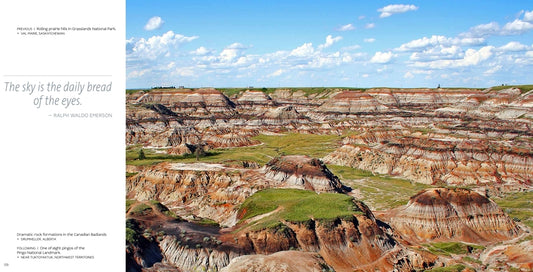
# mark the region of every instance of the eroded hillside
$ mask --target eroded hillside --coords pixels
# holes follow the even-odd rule
[[[533,266],[528,257],[533,210],[516,205],[531,195],[533,170],[532,126],[533,120],[533,92],[519,88],[471,89],[374,89],[363,90],[303,88],[253,90],[177,89],[130,92],[127,96],[127,197],[150,205],[142,214],[127,211],[132,233],[138,238],[128,242],[128,267],[133,271],[220,271],[242,271],[244,265],[267,271],[278,271],[280,262],[295,271],[293,258],[300,258],[316,271],[390,270],[409,271],[442,266],[478,269],[527,269]],[[304,211],[297,220],[287,215],[306,205],[310,207],[326,205],[335,216],[326,218],[312,209]],[[310,200],[301,193],[347,196],[351,207],[338,207],[338,198]],[[284,192],[273,199],[268,209],[256,209],[264,192]],[[465,251],[448,251],[439,249],[446,241]],[[462,186],[470,189],[432,189],[420,192],[425,187]],[[503,250],[512,251],[512,255],[496,250],[495,243],[504,241]],[[149,201],[156,201],[169,210],[163,214]]]

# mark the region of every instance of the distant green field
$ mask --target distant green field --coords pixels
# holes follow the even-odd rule
[[[294,93],[299,91],[303,92],[306,97],[316,94],[323,94],[326,96],[332,93],[336,90],[344,90],[361,91],[365,91],[365,88],[360,88],[338,87],[281,87],[277,88],[216,88],[229,97],[236,95],[240,95],[247,90],[256,91],[261,91],[269,95],[273,93],[277,90],[288,90]]]
[[[306,97],[317,94],[322,94],[319,96],[324,98],[338,90],[360,91],[364,92],[364,91],[377,89],[400,90],[398,89],[405,90],[427,89],[428,87],[399,88],[395,87],[373,87],[369,88],[347,87],[278,87],[274,88],[270,87],[253,88],[237,87],[231,88],[214,88],[220,91],[225,95],[229,97],[238,96],[245,92],[246,90],[257,91],[261,91],[268,95],[272,94],[277,90],[288,90],[293,93],[298,92],[303,92]],[[496,86],[491,88],[494,90],[499,90],[512,87],[516,87],[519,88],[525,92],[533,89],[533,85],[523,85],[509,86]],[[454,87],[446,87],[444,86],[440,88],[430,88],[429,89],[452,90],[462,89],[481,90],[483,88]],[[126,94],[132,94],[141,91],[150,91],[155,89],[127,89]],[[159,89],[162,90],[167,90],[172,91],[178,89]]]
[[[424,272],[460,272],[467,268],[465,265],[460,264],[456,264],[454,265],[442,267],[436,267],[429,270],[424,270]]]
[[[343,183],[351,187],[355,190],[358,190],[361,195],[361,200],[363,201],[373,209],[378,210],[384,210],[394,208],[406,204],[410,197],[422,190],[431,186],[385,175],[374,175],[372,172],[345,166],[333,165],[326,165],[330,170],[341,179]]]
[[[275,88],[215,88],[220,91],[225,95],[229,97],[231,97],[235,95],[240,95],[246,91],[246,90],[257,91],[261,91],[268,94],[271,93],[272,93],[277,89]]]
[[[338,146],[342,136],[334,135],[299,134],[294,133],[290,133],[282,136],[260,135],[255,137],[252,139],[259,140],[266,145],[262,147],[283,155],[297,155],[302,154],[318,158],[322,157],[335,150]]]
[[[145,91],[146,92],[151,90],[149,89],[127,89],[126,92],[126,94],[133,94],[141,91]]]
[[[195,158],[194,154],[180,155],[172,155],[164,153],[156,153],[155,150],[142,148],[145,155],[145,159],[139,159],[139,152],[142,147],[139,145],[133,145],[135,146],[130,146],[126,148],[126,164],[131,165],[153,165],[165,161],[169,162],[174,161],[183,161],[183,160]],[[212,155],[208,152],[208,156]]]
[[[523,192],[509,193],[502,197],[492,198],[510,217],[517,221],[520,221],[531,228],[533,228],[533,192]]]
[[[521,90],[521,93],[525,93],[533,89],[533,85],[505,85],[503,86],[497,86],[491,87],[492,90],[496,90],[497,91],[510,88],[517,88]]]
[[[207,162],[251,161],[256,162],[260,164],[264,164],[279,155],[292,155],[305,154],[316,158],[320,158],[333,151],[338,147],[342,136],[334,135],[325,135],[303,134],[290,133],[285,135],[259,135],[252,138],[263,143],[262,145],[256,146],[233,148],[225,148],[210,150],[205,157],[200,157],[198,161]],[[141,146],[131,146],[126,149],[126,163],[132,165],[150,165],[165,161],[184,162],[196,162],[196,156],[191,154],[187,155],[171,155],[163,153],[157,153],[152,149],[143,149],[146,158],[142,160],[138,160]]]
[[[341,217],[351,216],[355,213],[362,213],[354,203],[352,197],[343,194],[329,193],[324,193],[318,194],[312,191],[292,189],[267,189],[256,193],[247,199],[240,207],[239,212],[242,216],[241,221],[252,217],[270,212],[280,208],[280,210],[260,220],[254,224],[253,229],[260,229],[274,227],[278,225],[281,220],[292,222],[304,222],[312,218],[319,220],[329,220]]]
[[[485,249],[485,247],[480,245],[472,244],[467,244],[459,242],[437,242],[429,244],[424,244],[429,251],[434,254],[439,255],[451,256],[451,254],[466,254],[470,251],[480,251]]]

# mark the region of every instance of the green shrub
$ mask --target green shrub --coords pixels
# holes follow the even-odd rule
[[[215,221],[211,219],[207,218],[202,218],[198,221],[195,222],[201,225],[208,226],[220,227],[219,226],[219,224]]]
[[[439,272],[459,272],[463,271],[466,267],[466,266],[461,264],[457,264],[455,265],[444,267],[440,267],[434,268],[430,270],[426,270],[424,271]]]
[[[142,215],[149,211],[153,210],[151,209],[153,208],[148,205],[143,203],[140,203],[132,208],[131,213],[131,214],[136,215]]]
[[[141,160],[147,159],[146,158],[145,154],[142,148],[139,150],[138,157],[138,159]]]
[[[127,213],[130,208],[132,204],[136,203],[136,200],[132,199],[127,199],[126,202],[126,211]]]
[[[138,242],[138,234],[135,230],[128,228],[126,228],[126,242],[133,244]]]

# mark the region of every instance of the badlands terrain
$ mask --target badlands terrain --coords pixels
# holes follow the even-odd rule
[[[126,244],[127,271],[533,271],[533,93],[531,85],[523,86],[502,86],[486,89],[399,89],[383,88],[361,89],[331,88],[228,89],[160,89],[127,91]]]

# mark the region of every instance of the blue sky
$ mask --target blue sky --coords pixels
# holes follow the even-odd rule
[[[127,0],[126,29],[127,88],[142,88],[155,86],[220,87],[291,87],[300,86],[379,87],[433,87],[440,86],[487,87],[495,85],[533,83],[533,1],[459,1],[455,0],[437,1],[245,1],[201,1]]]

